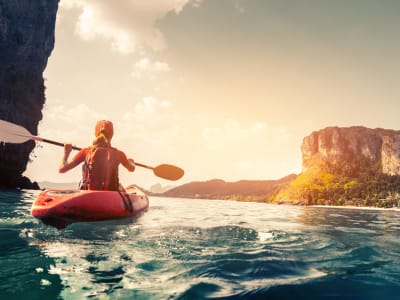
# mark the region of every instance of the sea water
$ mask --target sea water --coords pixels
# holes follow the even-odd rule
[[[46,226],[31,216],[29,210],[37,191],[1,191],[0,196],[0,299],[281,299],[400,299],[400,212],[395,210],[384,210],[289,206],[214,200],[200,200],[151,197],[149,210],[137,218],[120,221],[85,223],[76,223],[62,230]]]

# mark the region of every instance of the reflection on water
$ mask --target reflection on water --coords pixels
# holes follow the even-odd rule
[[[400,291],[400,280],[398,276],[400,268],[398,211],[356,210],[325,208],[284,206],[237,202],[162,198],[150,198],[150,210],[138,218],[132,220],[74,224],[63,230],[45,226],[28,214],[35,193],[2,192],[2,202],[0,235],[1,270],[0,299],[21,299],[21,295],[29,293],[29,299],[54,299],[58,296],[63,299],[292,299],[295,294],[297,299],[397,299]]]
[[[26,298],[29,292],[29,299],[54,299],[59,295],[63,288],[59,276],[54,275],[44,272],[54,264],[54,259],[43,255],[41,247],[32,247],[25,233],[36,226],[32,221],[29,214],[29,206],[34,196],[34,193],[17,191],[0,191],[0,299],[22,299]]]

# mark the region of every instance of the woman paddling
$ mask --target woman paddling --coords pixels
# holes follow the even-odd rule
[[[128,171],[133,172],[135,169],[135,165],[134,160],[130,158],[128,159],[124,152],[112,147],[110,142],[113,135],[113,126],[112,122],[105,120],[97,121],[95,128],[95,138],[92,145],[81,150],[69,161],[67,161],[72,150],[72,144],[68,143],[64,144],[64,154],[59,169],[59,173],[64,173],[80,164],[82,162],[84,162],[82,172],[82,180],[79,187],[84,190],[119,190],[119,179],[118,174],[119,164],[122,164]]]

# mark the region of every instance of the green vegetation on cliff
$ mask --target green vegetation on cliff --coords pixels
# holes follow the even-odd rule
[[[356,162],[352,161],[352,168],[348,163],[342,162],[331,163],[325,162],[319,162],[302,173],[294,180],[271,197],[270,202],[301,204],[306,205],[349,205],[362,206],[391,207],[400,205],[400,175],[390,175],[382,173],[379,162],[373,163],[365,159],[359,159]],[[354,169],[354,165],[359,166]]]

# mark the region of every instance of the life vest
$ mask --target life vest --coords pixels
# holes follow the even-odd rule
[[[118,170],[119,161],[116,149],[111,147],[104,148],[102,147],[94,147],[92,146],[85,157],[85,161],[83,165],[83,173],[81,185],[81,189],[88,190],[118,190],[119,185]]]

